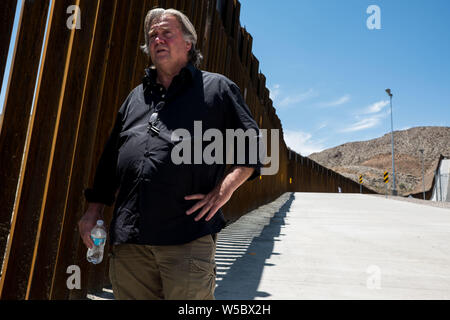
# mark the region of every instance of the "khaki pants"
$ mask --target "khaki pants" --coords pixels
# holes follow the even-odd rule
[[[216,235],[207,235],[185,244],[162,246],[126,244],[113,246],[110,261],[109,273],[115,298],[121,300],[127,299],[152,300],[159,299],[182,300],[214,300],[216,270],[215,263]]]

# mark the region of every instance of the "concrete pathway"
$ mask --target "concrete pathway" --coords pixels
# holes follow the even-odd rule
[[[216,258],[218,270],[216,299],[450,299],[450,210],[414,203],[361,194],[286,193],[275,201],[249,213],[219,233]]]

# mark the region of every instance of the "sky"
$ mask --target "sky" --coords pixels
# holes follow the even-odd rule
[[[253,53],[259,61],[260,70],[266,77],[266,83],[282,126],[286,145],[304,156],[349,142],[367,140],[379,137],[391,131],[391,118],[389,98],[384,89],[390,88],[393,94],[392,103],[393,128],[397,131],[419,126],[450,126],[450,1],[446,0],[344,0],[241,0],[240,22],[253,37]],[[0,111],[2,110],[7,77],[4,77],[0,99]],[[17,26],[17,13],[13,33]],[[11,59],[11,49],[8,64]],[[374,4],[376,10],[371,9]]]
[[[277,1],[255,0],[241,0],[240,22],[253,37],[253,53],[260,63],[260,72],[266,76],[266,84],[283,128],[286,145],[304,156],[349,142],[370,140],[391,132],[391,118],[389,97],[384,89],[390,88],[392,92],[392,114],[394,131],[420,126],[450,126],[450,0],[392,0],[388,1],[374,0],[283,0]],[[379,10],[366,10],[372,5],[376,5]]]
[[[20,13],[21,5],[21,1],[18,1],[18,5],[16,7],[16,12],[14,22],[10,44],[8,53],[7,62],[5,68],[4,74],[2,80],[2,84],[0,94],[0,113],[3,113],[3,109],[5,97],[5,94],[7,86],[8,81],[8,77],[10,70],[13,51],[14,44],[16,40],[16,36],[17,32],[18,24]]]

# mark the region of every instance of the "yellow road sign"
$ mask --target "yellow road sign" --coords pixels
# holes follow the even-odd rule
[[[389,174],[386,170],[384,173],[384,182],[385,184],[389,182]]]

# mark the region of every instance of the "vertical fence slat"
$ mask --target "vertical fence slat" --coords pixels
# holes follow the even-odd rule
[[[233,13],[233,19],[232,24],[233,22],[232,29],[232,36],[234,40],[237,43],[234,45],[238,46],[237,40],[238,38],[238,32],[240,32],[240,26],[239,22],[240,12],[240,2],[236,0],[233,0],[234,4]]]
[[[149,10],[151,10],[153,2],[152,0],[144,0],[144,4],[142,18],[141,22],[139,25],[139,42],[136,48],[136,59],[132,84],[132,87],[136,87],[141,83],[144,76],[144,68],[148,67],[149,61],[149,57],[141,50],[140,46],[145,43],[145,39],[144,24],[145,18]]]
[[[22,8],[22,18],[26,23],[19,23],[16,41],[16,47],[12,61],[10,83],[5,95],[4,113],[5,125],[0,132],[0,191],[0,202],[1,206],[0,215],[0,268],[3,261],[7,238],[10,230],[10,224],[15,198],[27,133],[35,86],[35,80],[37,75],[42,44],[45,31],[45,24],[48,11],[49,0],[34,2],[26,1]]]
[[[211,38],[211,46],[209,49],[208,55],[208,59],[210,62],[210,68],[212,72],[217,72],[218,70],[218,51],[217,49],[219,41],[219,15],[218,13],[215,9],[213,13],[212,27],[212,31],[210,36]]]
[[[210,62],[209,52],[211,44],[211,35],[213,26],[212,25],[213,21],[212,16],[215,11],[215,4],[216,4],[215,0],[203,0],[202,13],[202,26],[204,26],[202,29],[201,34],[203,38],[202,49],[205,58],[202,67],[208,69]]]
[[[193,3],[194,7],[193,11],[194,17],[193,23],[197,33],[197,47],[202,53],[204,57],[205,54],[204,48],[205,46],[205,41],[206,15],[208,3],[203,0],[198,0]],[[202,64],[202,68],[204,68],[203,66]]]
[[[143,23],[143,19],[145,15],[144,10],[144,1],[140,0],[131,0],[131,7],[125,34],[126,36],[125,40],[123,43],[123,52],[121,70],[120,74],[118,74],[120,80],[118,89],[119,89],[117,101],[116,105],[122,103],[126,98],[134,85],[133,81],[136,69],[136,64],[137,58],[140,54],[140,32],[144,30],[141,27]],[[139,71],[142,77],[144,75],[143,71]]]
[[[233,0],[226,0],[225,9],[225,14],[223,23],[227,36],[232,36],[232,31],[233,27],[232,24],[234,7]]]

